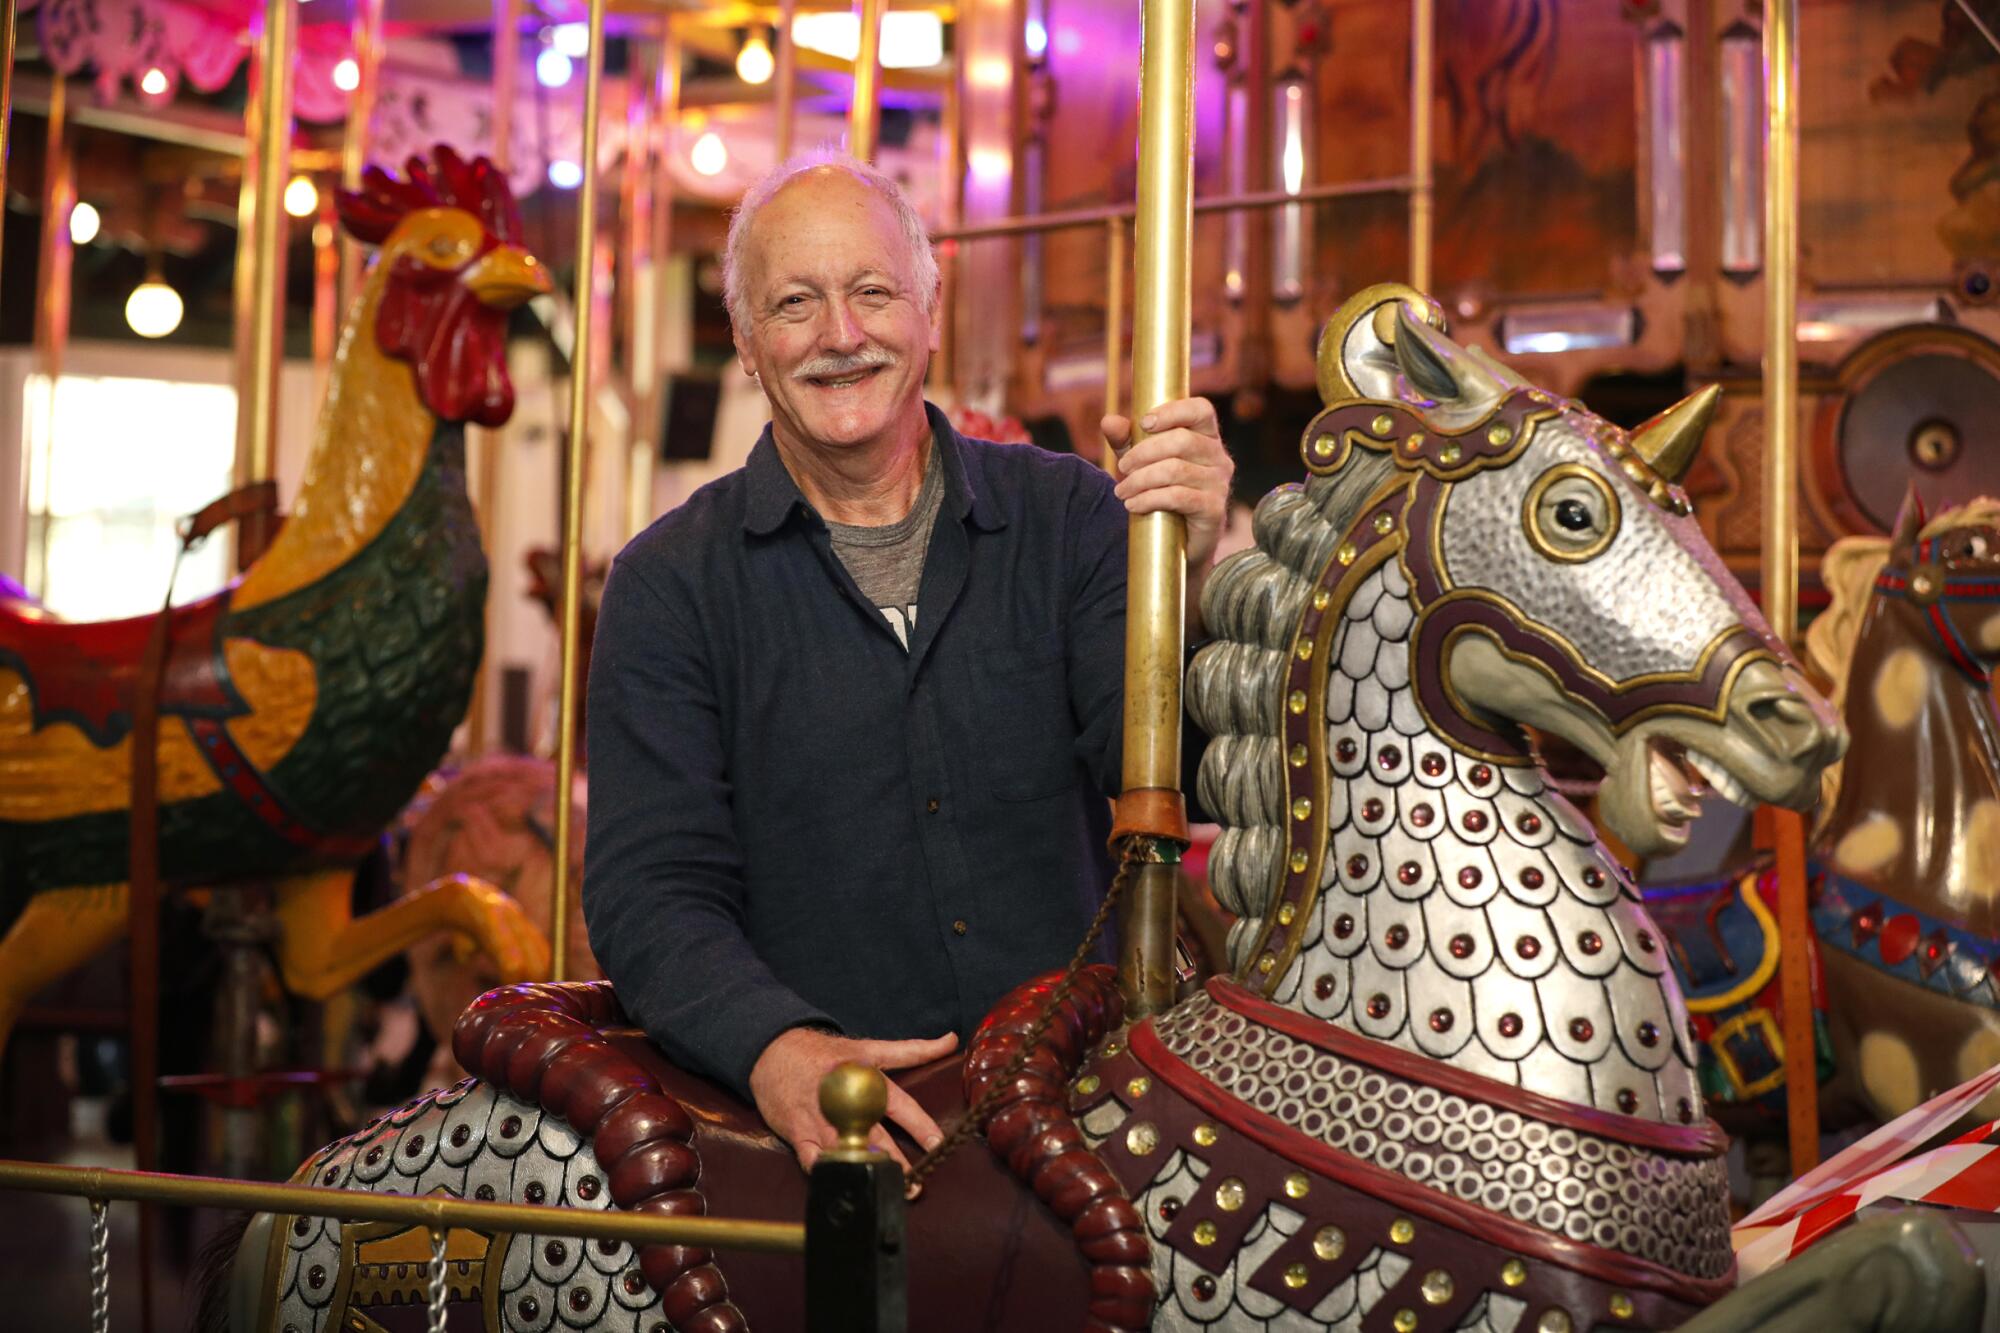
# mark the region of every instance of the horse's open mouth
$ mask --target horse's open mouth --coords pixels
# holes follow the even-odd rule
[[[1654,813],[1666,828],[1680,830],[1691,824],[1701,813],[1701,798],[1712,794],[1747,808],[1756,804],[1742,784],[1720,763],[1673,740],[1655,736],[1647,741],[1649,789]]]

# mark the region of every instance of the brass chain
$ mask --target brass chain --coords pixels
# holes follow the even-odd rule
[[[446,1333],[448,1291],[446,1259],[447,1230],[435,1227],[430,1233],[431,1247],[431,1259],[428,1269],[428,1333]]]
[[[1100,937],[1131,874],[1135,863],[1127,858],[1122,861],[1091,924],[1054,990],[1038,1011],[1018,1050],[961,1118],[936,1146],[922,1156],[910,1169],[905,1180],[905,1199],[914,1203],[921,1195],[924,1180],[980,1129],[1007,1087],[1026,1065],[1072,987]]]
[[[91,1326],[93,1333],[110,1333],[109,1303],[108,1202],[91,1198],[90,1278],[92,1303]]]

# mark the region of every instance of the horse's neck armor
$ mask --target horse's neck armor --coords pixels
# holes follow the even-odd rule
[[[1623,871],[1602,852],[1588,823],[1529,766],[1482,762],[1448,749],[1426,726],[1408,684],[1410,610],[1405,583],[1392,561],[1358,586],[1333,641],[1326,691],[1329,830],[1320,888],[1296,956],[1270,992],[1279,1003],[1356,1032],[1547,1096],[1666,1124],[1689,1124],[1703,1114],[1685,1016],[1661,942]]]

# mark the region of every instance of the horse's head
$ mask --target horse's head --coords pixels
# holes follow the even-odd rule
[[[1876,596],[1909,603],[1923,622],[1939,653],[1959,672],[1984,688],[2000,663],[2000,501],[1981,499],[1927,518],[1913,490],[1905,499],[1872,587]]]
[[[1523,727],[1559,736],[1605,768],[1599,808],[1612,831],[1637,853],[1653,854],[1684,843],[1703,787],[1737,800],[1805,807],[1817,796],[1819,773],[1845,746],[1837,721],[1700,533],[1679,485],[1714,407],[1715,390],[1700,394],[1632,433],[1525,383],[1495,360],[1446,338],[1436,305],[1409,288],[1385,284],[1358,295],[1330,322],[1319,351],[1320,389],[1328,405],[1305,434],[1305,462],[1318,475],[1340,473],[1363,451],[1395,464],[1340,544],[1336,558],[1359,568],[1398,555],[1417,617],[1411,636],[1411,680],[1426,722],[1454,748],[1498,764],[1532,763]]]

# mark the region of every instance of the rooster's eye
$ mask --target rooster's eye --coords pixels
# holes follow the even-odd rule
[[[451,238],[439,235],[432,240],[429,247],[432,254],[440,259],[450,257],[457,247]]]

